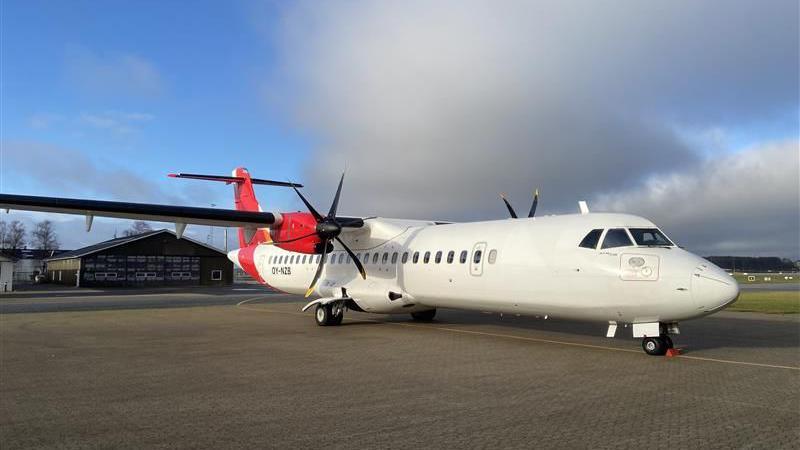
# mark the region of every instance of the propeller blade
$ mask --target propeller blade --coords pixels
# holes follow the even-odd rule
[[[319,279],[327,258],[327,254],[325,252],[328,246],[329,240],[322,241],[323,247],[322,245],[323,250],[317,270],[308,289],[307,290],[305,296],[306,298],[310,296],[313,291],[315,286]]]
[[[343,173],[340,179],[340,181],[334,198],[327,217],[330,218],[335,219],[341,192],[343,183],[343,180],[345,173]]]
[[[301,199],[305,205],[315,218],[317,222],[322,222],[323,218],[310,203],[301,193],[297,188],[293,186],[294,191],[296,192]]]
[[[338,237],[334,239],[343,247],[350,257],[358,269],[363,279],[366,279],[366,272],[363,266],[360,262],[356,256],[348,246]]]
[[[501,193],[500,195],[512,218],[516,218],[518,217],[515,211],[507,199],[504,193]]]
[[[534,197],[532,205],[528,214],[528,218],[534,217],[536,209],[538,204],[539,194],[538,189],[536,189],[534,195]]]

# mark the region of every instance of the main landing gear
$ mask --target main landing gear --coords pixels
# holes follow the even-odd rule
[[[429,310],[416,312],[411,313],[412,318],[416,321],[420,321],[427,322],[432,321],[436,314],[436,309]]]
[[[334,302],[336,303],[325,304],[325,305],[319,304],[316,306],[315,319],[318,326],[336,326],[342,324],[344,312],[344,305],[340,302]]]
[[[662,334],[657,337],[645,337],[642,342],[643,349],[648,355],[657,356],[662,356],[666,354],[668,349],[674,348],[674,346],[672,341],[668,334]]]

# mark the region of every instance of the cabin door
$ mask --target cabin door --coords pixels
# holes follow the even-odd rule
[[[471,253],[469,262],[470,266],[470,271],[471,275],[476,276],[481,276],[483,272],[483,264],[486,257],[485,252],[487,244],[485,242],[481,242],[475,244]]]

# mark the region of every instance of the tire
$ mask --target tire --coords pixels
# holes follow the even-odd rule
[[[322,305],[318,304],[315,311],[315,319],[318,326],[326,326],[330,325],[331,321],[332,313],[331,309],[329,305]]]
[[[664,341],[666,348],[666,349],[670,349],[674,348],[674,345],[672,340],[669,335],[663,334],[665,335],[661,335],[661,339]]]
[[[341,325],[341,324],[343,320],[344,312],[342,309],[338,315],[331,315],[331,319],[330,320],[329,325],[336,326]]]
[[[436,314],[436,309],[429,310],[411,313],[412,318],[417,321],[432,321]]]
[[[643,349],[648,355],[655,356],[661,356],[666,353],[667,347],[665,341],[660,337],[647,337],[643,339],[642,344]]]

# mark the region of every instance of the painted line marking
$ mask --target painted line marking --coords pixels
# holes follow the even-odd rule
[[[641,354],[641,350],[624,349],[622,348],[555,340],[486,332],[453,328],[384,321],[369,319],[344,319],[348,321],[379,323],[404,327],[441,331],[456,333],[477,335],[534,342],[613,351]],[[672,359],[686,359],[700,361],[768,368],[784,369],[800,371],[800,367],[749,362],[687,355],[678,355]],[[252,301],[258,300],[263,297],[257,297],[239,302],[236,306],[241,309],[253,311],[300,316],[309,316],[308,313],[275,310],[264,308],[250,308],[243,306]]]

